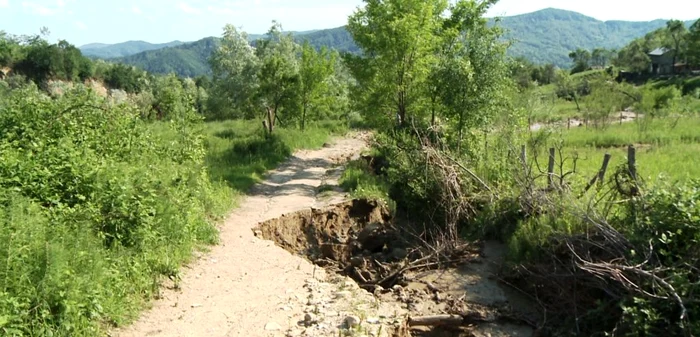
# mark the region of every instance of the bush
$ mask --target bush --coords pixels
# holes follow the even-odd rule
[[[38,335],[69,336],[95,336],[106,326],[128,322],[157,288],[162,275],[176,276],[180,264],[189,258],[193,248],[216,241],[216,230],[208,219],[227,207],[213,199],[214,190],[210,184],[203,162],[204,152],[202,141],[193,118],[174,121],[159,132],[142,120],[138,110],[132,105],[111,103],[79,85],[56,99],[50,99],[31,87],[13,91],[5,98],[0,98],[0,129],[5,130],[0,136],[0,240],[5,243],[0,250],[0,320],[0,334],[9,336]]]

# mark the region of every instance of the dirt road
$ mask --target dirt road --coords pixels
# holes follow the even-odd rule
[[[341,172],[333,169],[337,164],[357,155],[367,145],[361,134],[348,138],[340,139],[319,150],[298,152],[289,160],[276,170],[271,172],[263,182],[252,189],[238,207],[220,227],[220,244],[189,266],[184,268],[179,290],[164,289],[161,300],[155,301],[151,310],[145,312],[140,319],[131,326],[116,331],[112,334],[121,337],[164,336],[284,336],[287,330],[296,325],[299,317],[304,317],[303,307],[289,304],[298,301],[303,288],[314,275],[317,279],[324,272],[301,257],[293,255],[271,242],[256,238],[251,230],[257,223],[305,208],[322,206],[343,200],[341,194],[317,199],[317,188],[322,184],[332,184]]]

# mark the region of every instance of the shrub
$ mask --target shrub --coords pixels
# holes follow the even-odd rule
[[[180,119],[167,124],[160,133],[140,118],[140,113],[133,105],[112,103],[79,85],[55,99],[50,99],[31,87],[16,90],[0,100],[3,111],[0,118],[0,159],[0,240],[5,243],[0,250],[0,321],[0,335],[95,336],[106,325],[121,324],[131,319],[156,288],[162,275],[176,276],[179,265],[190,256],[193,248],[216,241],[216,230],[208,219],[225,207],[211,197],[214,193],[203,163],[204,149],[195,119]]]

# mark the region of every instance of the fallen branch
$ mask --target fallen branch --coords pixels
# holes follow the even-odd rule
[[[409,317],[408,321],[408,325],[412,327],[419,326],[442,326],[446,325],[453,326],[458,326],[463,324],[464,318],[460,315],[434,315],[436,316]]]

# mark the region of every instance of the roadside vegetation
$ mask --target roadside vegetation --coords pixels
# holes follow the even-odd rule
[[[631,83],[620,80],[619,70],[643,73],[649,68],[648,51],[661,46],[684,50],[680,56],[696,67],[700,61],[699,22],[688,29],[674,21],[617,52],[601,49],[571,51],[572,70],[507,57],[508,44],[500,28],[483,17],[496,1],[392,0],[368,1],[349,18],[347,28],[362,54],[347,54],[299,43],[277,23],[251,47],[247,34],[228,24],[210,61],[211,75],[194,78],[150,74],[130,66],[90,60],[64,40],[52,45],[41,36],[20,37],[0,34],[0,204],[0,285],[0,334],[10,336],[95,336],[133,320],[168,278],[177,286],[180,265],[192,260],[192,253],[217,242],[217,223],[248,188],[297,149],[321,147],[330,137],[360,126],[374,131],[372,150],[348,166],[339,183],[355,197],[385,200],[401,223],[426,230],[425,242],[439,248],[433,257],[444,258],[468,240],[498,239],[509,244],[508,263],[499,276],[532,297],[547,314],[536,328],[549,335],[693,335],[700,334],[697,243],[700,238],[700,171],[694,163],[700,155],[700,94],[697,77],[681,76]],[[636,162],[629,162],[630,144],[636,149]],[[604,172],[601,164],[606,153],[612,156]],[[623,121],[622,111],[634,114]]]
[[[159,293],[159,288],[166,281],[177,288],[181,266],[191,261],[194,252],[218,242],[217,224],[262,175],[289,157],[296,149],[321,147],[331,136],[344,134],[356,117],[349,113],[347,94],[348,79],[336,53],[295,44],[276,23],[270,34],[273,38],[260,42],[256,55],[250,49],[228,50],[236,41],[223,37],[223,46],[211,60],[214,76],[194,79],[150,74],[130,66],[90,60],[64,40],[52,45],[45,40],[49,31],[42,31],[43,36],[12,36],[0,33],[0,240],[4,243],[0,248],[0,336],[98,336],[132,321]],[[236,62],[250,60],[243,73]]]
[[[699,95],[692,87],[697,78],[685,76],[646,83],[618,82],[616,72],[628,66],[628,56],[604,50],[571,52],[574,71],[536,65],[521,59],[509,60],[498,46],[499,30],[478,20],[491,3],[456,2],[450,11],[454,17],[438,15],[447,5],[439,0],[419,3],[407,0],[368,5],[350,18],[348,29],[367,56],[349,58],[348,63],[359,84],[352,88],[354,103],[377,131],[373,153],[368,156],[387,165],[374,166],[363,159],[352,164],[341,180],[355,194],[389,199],[405,225],[427,229],[435,247],[458,247],[461,239],[494,239],[508,242],[509,263],[499,276],[532,298],[546,313],[547,321],[537,328],[546,335],[695,335],[700,329],[694,316],[700,314],[696,304],[697,279],[695,242],[700,218],[698,174],[693,158],[698,158]],[[411,4],[405,15],[383,16],[399,3]],[[673,36],[675,21],[655,36]],[[628,164],[629,145],[635,146],[636,163]],[[460,32],[455,40],[449,33],[455,23],[470,23],[455,29]],[[409,49],[419,62],[401,63]],[[603,175],[600,171],[605,153],[612,155]],[[635,115],[620,121],[620,112],[630,111]],[[481,42],[493,48],[476,54]],[[413,26],[411,19],[419,19],[426,24]],[[582,123],[568,128],[570,118]],[[403,35],[396,35],[396,26],[404,27]],[[532,129],[534,122],[545,122],[541,128]],[[384,34],[392,34],[393,40],[383,40]],[[473,66],[453,68],[463,62]],[[591,59],[599,69],[591,69]]]

